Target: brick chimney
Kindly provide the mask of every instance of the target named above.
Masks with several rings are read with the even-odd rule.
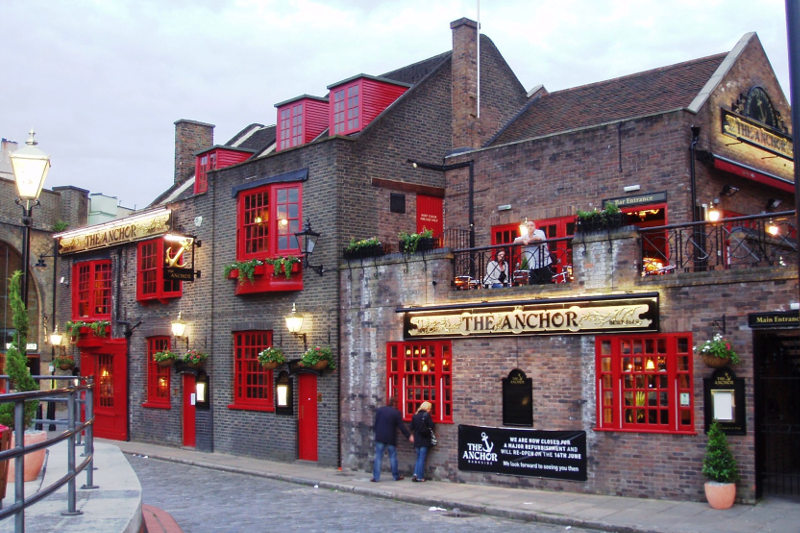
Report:
[[[195,169],[195,153],[213,146],[213,133],[215,125],[191,120],[181,119],[175,122],[175,153],[174,184],[183,182],[192,176]]]
[[[453,46],[451,65],[452,87],[451,101],[452,107],[452,145],[453,149],[464,148],[479,148],[479,141],[477,107],[477,23],[467,18],[462,18],[451,23]]]

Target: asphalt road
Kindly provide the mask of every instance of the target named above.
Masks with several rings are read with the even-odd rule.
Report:
[[[158,507],[170,513],[186,533],[224,532],[229,533],[285,532],[298,531],[309,532],[356,531],[360,533],[382,532],[435,532],[482,533],[500,531],[507,533],[525,532],[548,533],[564,532],[577,533],[591,533],[590,530],[518,521],[483,515],[470,515],[450,509],[431,508],[405,502],[317,488],[250,475],[227,472],[133,455],[126,456],[139,478],[143,491],[143,503]]]

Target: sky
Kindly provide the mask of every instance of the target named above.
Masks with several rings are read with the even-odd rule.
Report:
[[[175,120],[188,119],[215,124],[214,144],[223,144],[250,123],[276,124],[276,103],[304,94],[326,96],[327,86],[360,73],[378,75],[452,49],[450,22],[465,17],[481,21],[482,33],[490,37],[526,89],[541,85],[551,92],[729,51],[746,32],[756,31],[788,99],[789,83],[785,6],[782,0],[415,0],[0,0],[0,66],[0,137],[23,143],[32,127],[41,149],[50,155],[52,166],[44,188],[70,185],[116,197],[122,206],[142,209],[173,183]]]

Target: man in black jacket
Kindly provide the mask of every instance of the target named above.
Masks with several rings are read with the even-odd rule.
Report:
[[[396,447],[397,433],[398,428],[413,444],[413,438],[403,422],[401,413],[396,407],[396,401],[394,397],[390,397],[386,405],[377,409],[375,415],[374,429],[375,453],[372,482],[377,482],[380,478],[381,467],[384,449],[388,451],[392,474],[395,481],[403,480],[403,476],[399,475]]]

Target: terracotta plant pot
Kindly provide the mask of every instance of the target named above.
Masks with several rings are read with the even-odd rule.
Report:
[[[712,508],[721,510],[731,508],[735,500],[736,492],[736,483],[723,483],[711,481],[707,481],[704,485],[705,493],[708,503]]]
[[[74,367],[74,363],[61,363],[57,366],[62,370],[69,370],[73,368]]]
[[[174,360],[170,359],[166,359],[168,360],[157,361],[156,364],[161,367],[168,367],[172,365]]]
[[[46,449],[45,448],[25,454],[24,474],[23,474],[25,482],[36,480],[40,472],[44,462]],[[48,434],[44,431],[26,431],[24,435],[24,442],[26,446],[45,441]],[[7,482],[14,482],[15,478],[15,460],[9,460]],[[12,435],[11,446],[15,445],[15,436]]]
[[[328,367],[328,361],[326,360],[321,360],[316,363],[317,364],[312,365],[308,365],[302,362],[302,361],[298,363],[299,366],[319,371],[323,370]]]
[[[266,370],[272,370],[276,368],[281,364],[277,362],[267,362],[265,363],[261,363],[261,366]]]

